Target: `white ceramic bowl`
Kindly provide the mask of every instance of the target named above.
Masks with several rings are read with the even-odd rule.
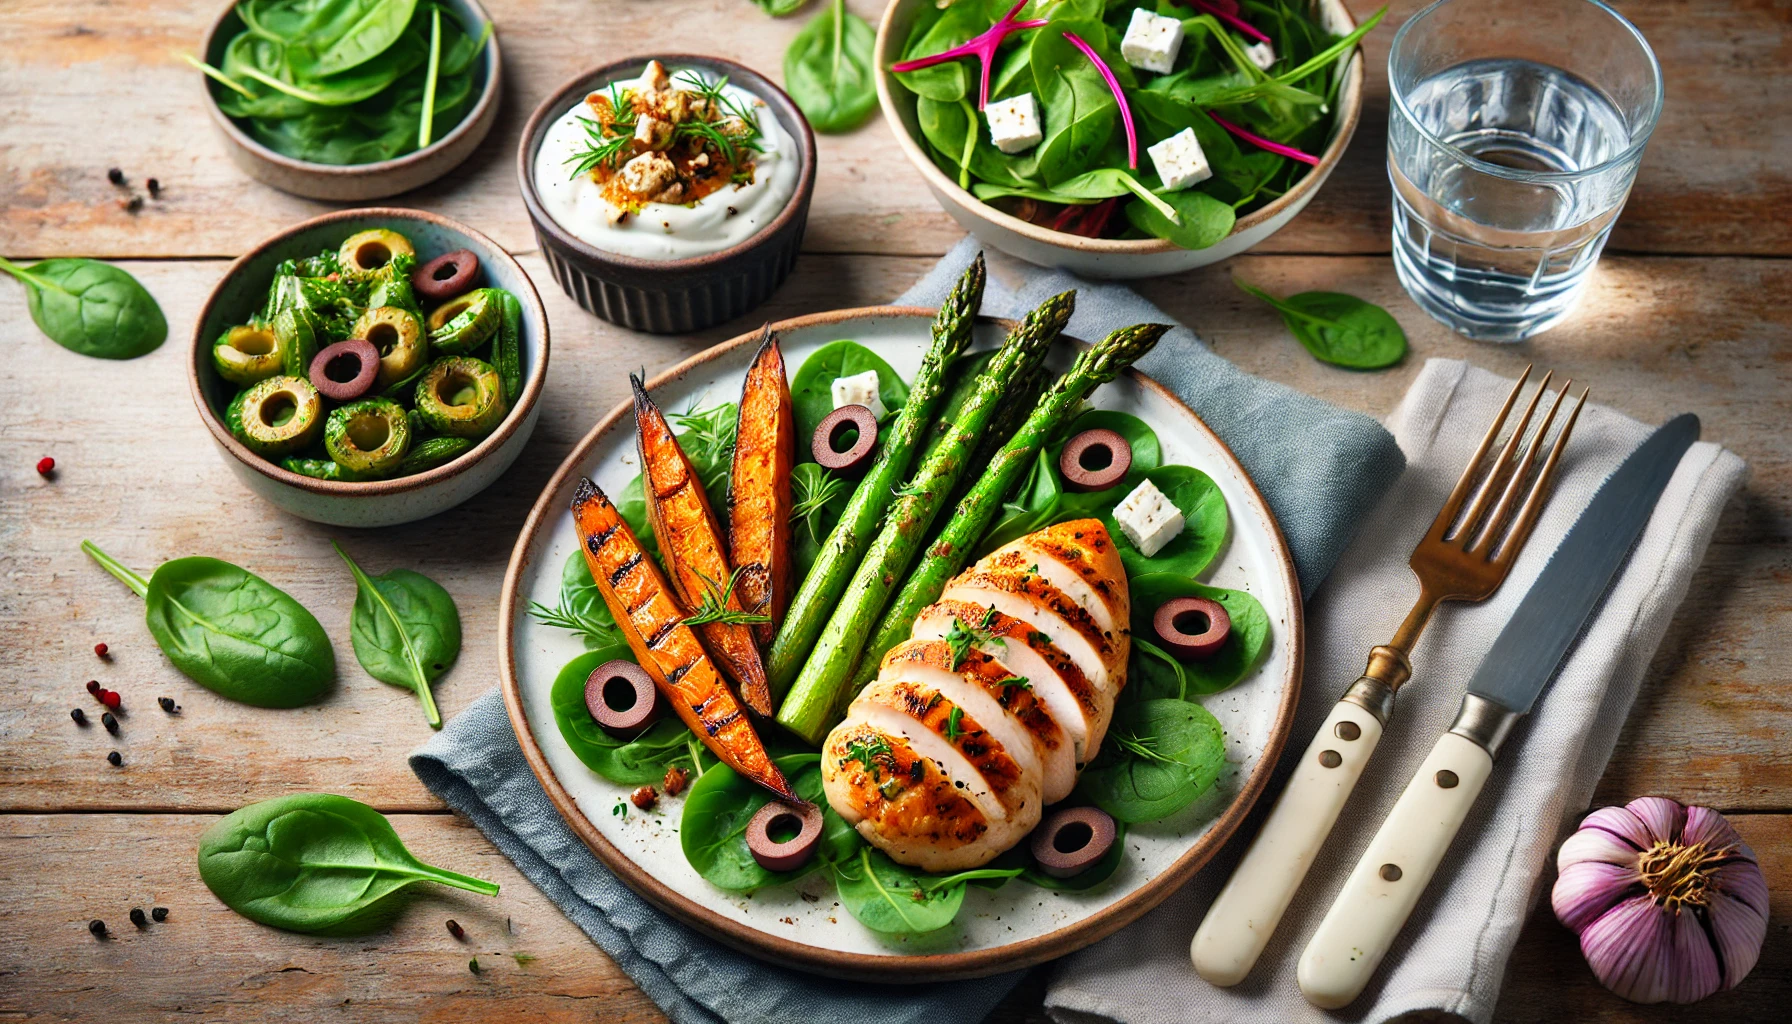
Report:
[[[892,0],[879,24],[875,47],[879,103],[903,150],[946,212],[963,228],[994,248],[1038,265],[1065,268],[1086,277],[1116,279],[1161,276],[1218,262],[1250,249],[1282,227],[1305,207],[1338,163],[1357,126],[1361,110],[1364,75],[1362,53],[1353,52],[1336,108],[1333,135],[1315,167],[1281,198],[1238,219],[1231,234],[1209,249],[1187,250],[1160,239],[1095,239],[1038,226],[1003,212],[979,200],[936,166],[919,138],[914,95],[898,84],[888,67],[898,61],[920,6],[934,0]],[[1342,36],[1357,25],[1341,0],[1313,0],[1328,31]]]
[[[199,312],[188,371],[195,406],[226,461],[247,488],[291,514],[311,521],[350,527],[387,526],[421,519],[457,506],[489,486],[517,459],[536,425],[549,357],[549,334],[545,308],[524,269],[490,238],[450,219],[420,211],[392,208],[363,208],[322,215],[275,234],[232,263]],[[459,459],[422,473],[383,480],[359,482],[326,481],[293,473],[248,449],[228,431],[220,415],[233,388],[216,374],[210,350],[226,328],[246,322],[265,300],[277,264],[285,259],[307,257],[338,246],[351,234],[372,227],[391,228],[410,239],[422,260],[462,248],[472,251],[480,261],[483,283],[506,289],[518,297],[523,307],[522,354],[524,381],[522,394],[499,427]]]

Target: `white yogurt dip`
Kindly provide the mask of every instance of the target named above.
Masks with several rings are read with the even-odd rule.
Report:
[[[725,185],[690,204],[651,202],[619,219],[619,209],[605,196],[603,187],[587,173],[570,178],[574,158],[590,146],[586,124],[594,114],[582,99],[548,129],[537,153],[534,174],[536,191],[547,214],[570,234],[601,250],[647,260],[678,260],[718,252],[747,240],[772,222],[786,206],[795,192],[799,161],[796,144],[766,104],[755,95],[730,83],[722,92],[757,120],[763,151],[755,155],[752,181]],[[712,82],[717,78],[691,68],[673,71],[673,86],[687,85],[693,76]],[[635,80],[622,80],[619,85],[633,85]]]

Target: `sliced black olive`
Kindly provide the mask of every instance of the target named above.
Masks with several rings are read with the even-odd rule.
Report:
[[[1229,637],[1231,626],[1229,615],[1224,607],[1216,601],[1201,597],[1182,597],[1167,602],[1158,608],[1153,619],[1154,630],[1165,647],[1175,656],[1198,660],[1210,658],[1224,645]]]
[[[1130,444],[1122,435],[1110,429],[1098,428],[1079,432],[1065,446],[1059,459],[1059,469],[1071,491],[1090,492],[1105,490],[1118,484],[1125,478],[1132,465],[1132,452]]]
[[[1101,861],[1108,853],[1116,839],[1117,831],[1114,818],[1098,808],[1086,806],[1059,810],[1051,813],[1031,834],[1031,850],[1041,870],[1055,878],[1067,878],[1081,873]]]
[[[317,353],[310,363],[308,377],[313,386],[326,397],[339,402],[349,402],[361,398],[372,389],[379,370],[379,353],[371,343],[363,339],[350,339],[329,345]]]
[[[847,405],[836,409],[819,423],[812,439],[812,454],[816,462],[825,469],[843,473],[854,473],[862,470],[868,465],[874,451],[878,435],[877,419],[868,407],[860,405]],[[846,443],[848,435],[856,431],[856,437],[844,451],[837,446]]]
[[[467,291],[472,287],[479,270],[479,262],[475,254],[465,248],[432,259],[415,270],[411,280],[413,289],[418,296],[430,302],[443,302]]]
[[[750,820],[744,834],[751,854],[764,869],[779,872],[793,870],[803,865],[814,855],[820,844],[824,816],[818,805],[807,803],[795,806],[774,800],[764,805]],[[795,834],[781,842],[773,838],[773,832],[787,833],[793,830]]]
[[[599,666],[588,676],[585,688],[586,705],[594,720],[609,733],[623,736],[638,734],[658,719],[659,697],[657,689],[648,673],[637,664],[619,658]]]

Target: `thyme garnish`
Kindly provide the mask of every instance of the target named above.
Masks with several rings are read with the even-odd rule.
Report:
[[[770,622],[770,616],[762,614],[727,608],[739,578],[746,566],[740,566],[731,571],[725,588],[719,587],[714,580],[700,573],[708,591],[696,613],[683,619],[686,626],[694,626],[712,623],[720,623],[734,625],[749,625]]]
[[[807,475],[792,474],[793,485],[798,492],[793,504],[792,515],[807,528],[812,540],[820,542],[818,525],[821,515],[832,500],[845,490],[846,481],[833,475],[824,473],[815,484],[811,485]]]
[[[852,741],[848,746],[846,754],[839,762],[840,767],[844,767],[855,761],[860,762],[875,782],[881,775],[881,769],[877,758],[888,757],[893,761],[893,752],[884,738],[878,737],[869,743],[861,739]]]
[[[568,630],[601,646],[616,642],[617,638],[613,629],[577,609],[571,602],[567,593],[562,591],[558,608],[550,608],[537,602],[531,602],[530,613],[542,624]]]

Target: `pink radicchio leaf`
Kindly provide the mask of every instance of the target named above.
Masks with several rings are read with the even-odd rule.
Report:
[[[1259,42],[1271,42],[1270,37],[1238,16],[1239,6],[1236,0],[1173,0],[1175,2],[1209,14],[1243,34]]]
[[[1111,91],[1119,107],[1126,133],[1130,168],[1136,170],[1138,166],[1138,138],[1130,108],[1121,86],[1109,66],[1090,45],[1074,33],[1065,31],[1063,37],[1083,53],[1092,63]]]
[[[1655,841],[1678,842],[1686,822],[1686,809],[1676,801],[1661,797],[1642,797],[1628,802],[1626,809],[1636,816],[1645,826]]]
[[[1262,149],[1279,155],[1315,166],[1319,164],[1319,158],[1287,145],[1278,143],[1258,135],[1228,121],[1210,110],[1206,113],[1216,123],[1233,134]]]
[[[962,44],[936,54],[899,62],[890,66],[893,72],[900,73],[918,70],[967,56],[976,56],[980,65],[980,83],[978,109],[982,110],[987,105],[992,67],[999,47],[1008,35],[1017,31],[1042,27],[1049,23],[1045,18],[1019,22],[1013,19],[1030,0],[1021,0],[987,30]]]

